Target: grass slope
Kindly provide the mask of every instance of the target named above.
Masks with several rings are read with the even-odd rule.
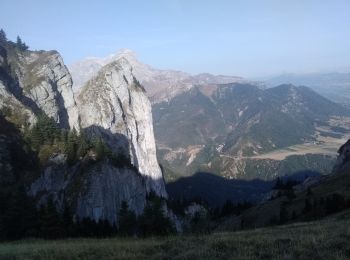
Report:
[[[236,232],[216,233],[209,235],[187,236],[178,236],[161,238],[131,239],[112,238],[108,239],[77,239],[52,241],[38,240],[31,240],[15,242],[0,243],[0,259],[309,259],[349,259],[350,255],[350,225],[349,212],[323,221],[296,224]]]

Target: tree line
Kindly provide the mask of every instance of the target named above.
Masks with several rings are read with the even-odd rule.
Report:
[[[159,236],[177,233],[170,219],[165,214],[163,207],[163,200],[156,196],[148,197],[146,205],[142,214],[138,216],[130,210],[127,203],[123,200],[118,216],[119,221],[117,225],[104,220],[95,221],[89,218],[80,219],[74,216],[73,212],[66,204],[61,212],[57,210],[54,200],[50,197],[44,205],[37,207],[33,198],[28,197],[23,186],[6,197],[0,195],[0,240],[15,240],[25,238],[36,238],[55,239],[71,237],[87,237],[136,236],[142,237],[155,235]]]
[[[134,236],[163,235],[175,232],[174,227],[164,211],[165,202],[153,193],[149,194],[143,213],[139,217],[131,210],[126,202],[122,202],[118,217],[119,222],[113,225],[106,220],[95,221],[87,218],[81,219],[74,216],[74,209],[65,200],[63,208],[58,208],[53,197],[49,197],[39,208],[34,198],[28,196],[25,183],[27,178],[31,178],[42,171],[50,155],[56,152],[67,154],[67,164],[74,164],[89,153],[94,153],[96,161],[107,158],[120,167],[132,167],[129,158],[112,153],[100,138],[88,137],[84,132],[78,133],[74,129],[70,131],[59,127],[53,119],[44,114],[38,116],[37,121],[31,128],[24,129],[22,133],[0,113],[0,122],[8,132],[15,133],[18,138],[14,138],[11,144],[9,153],[12,160],[7,162],[13,165],[13,174],[0,173],[0,240],[7,240],[19,239],[27,237],[35,237],[51,239],[69,237],[104,237],[117,235],[124,236]]]
[[[4,30],[2,29],[0,29],[0,44],[9,44],[18,48],[19,50],[24,51],[28,50],[29,48],[24,41],[23,42],[20,36],[17,36],[16,41],[17,42],[13,42],[7,39],[7,36]]]
[[[125,167],[134,168],[129,159],[122,153],[117,154],[110,149],[104,142],[103,139],[97,136],[93,136],[86,134],[83,129],[79,134],[75,129],[71,130],[64,129],[59,127],[53,118],[47,116],[47,115],[43,113],[37,116],[37,122],[30,128],[26,128],[24,131],[24,139],[33,151],[37,153],[40,162],[42,166],[45,166],[48,161],[50,156],[55,153],[62,153],[66,155],[68,164],[72,165],[82,159],[91,151],[94,156],[94,160],[99,161],[107,158],[117,167]]]

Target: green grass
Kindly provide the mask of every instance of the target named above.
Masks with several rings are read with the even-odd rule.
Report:
[[[350,221],[349,214],[345,216],[316,222],[304,223],[237,232],[217,233],[209,235],[163,237],[165,238],[129,239],[114,238],[108,239],[74,239],[50,241],[42,240],[26,240],[15,242],[8,242],[0,244],[0,259],[328,259],[350,259]]]

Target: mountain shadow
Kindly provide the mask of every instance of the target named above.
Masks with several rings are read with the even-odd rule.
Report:
[[[193,176],[180,178],[176,181],[167,184],[166,186],[170,199],[180,199],[191,200],[200,198],[207,202],[210,207],[215,207],[222,206],[227,200],[231,200],[233,202],[240,202],[245,201],[254,203],[260,201],[273,187],[276,181],[275,180],[267,181],[259,179],[250,180],[228,179],[212,173],[204,172],[196,172]],[[285,181],[290,180],[302,181],[308,177],[312,177],[320,175],[319,173],[311,171],[301,171],[281,178]]]

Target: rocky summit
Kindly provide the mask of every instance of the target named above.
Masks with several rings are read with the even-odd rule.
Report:
[[[1,108],[5,107],[14,108],[11,110],[17,110],[18,102],[22,104],[18,108],[29,116],[32,114],[44,113],[55,120],[61,127],[79,129],[78,111],[76,105],[72,89],[72,80],[70,74],[59,53],[55,51],[31,51],[19,52],[16,48],[10,44],[0,45],[0,61],[1,69],[0,78]]]
[[[203,73],[196,75],[192,75],[188,73],[176,70],[165,70],[154,68],[151,66],[140,61],[137,56],[132,50],[126,49],[122,49],[115,54],[112,54],[104,58],[91,57],[74,63],[69,66],[74,82],[73,91],[79,92],[87,81],[96,75],[103,66],[108,64],[121,58],[126,58],[130,63],[133,68],[133,73],[138,80],[145,88],[148,96],[153,104],[159,103],[164,101],[168,101],[180,94],[188,91],[196,85],[211,84],[219,84],[237,82],[249,82],[246,79],[234,76],[214,75],[207,73]]]
[[[87,82],[78,97],[78,105],[80,112],[82,128],[100,136],[104,136],[112,150],[123,153],[130,158],[132,163],[138,170],[140,174],[146,178],[147,188],[148,191],[153,190],[158,194],[165,197],[166,193],[164,187],[161,171],[157,161],[155,143],[153,131],[151,106],[143,88],[132,74],[132,68],[129,63],[124,57],[103,67],[96,77]]]

